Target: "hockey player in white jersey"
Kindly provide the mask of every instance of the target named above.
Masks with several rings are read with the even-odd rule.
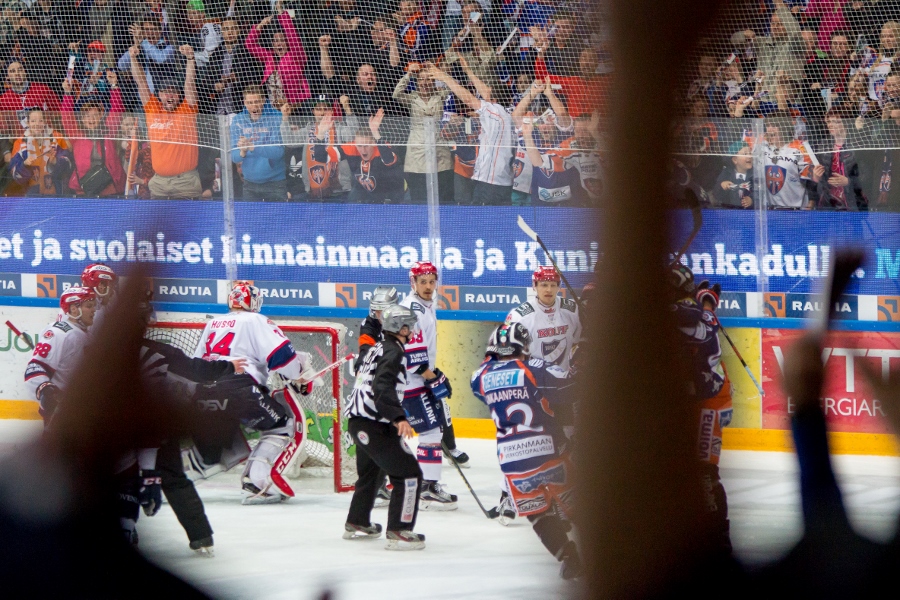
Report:
[[[451,425],[450,412],[446,400],[453,393],[446,378],[435,365],[437,346],[437,329],[434,293],[437,285],[438,270],[431,262],[416,262],[409,271],[411,292],[399,303],[415,312],[418,322],[418,329],[410,338],[405,347],[408,374],[403,403],[410,424],[419,436],[417,458],[423,474],[420,507],[424,510],[455,510],[457,506],[457,496],[444,491],[439,483],[443,456],[442,442],[443,430]],[[458,462],[463,458],[468,461],[467,457],[456,457]]]
[[[96,307],[94,318],[95,325],[99,325],[102,313],[107,310],[114,296],[118,277],[110,267],[101,263],[92,263],[83,269],[81,276],[82,287],[89,289],[94,293],[96,300]],[[61,309],[57,317],[57,322],[66,319],[66,313]]]
[[[816,187],[813,182],[814,173],[812,160],[801,141],[795,139],[786,143],[782,135],[782,130],[787,130],[788,124],[775,121],[767,121],[765,141],[763,146],[766,201],[768,207],[778,209],[811,209],[814,205],[814,198],[810,198],[810,191],[815,192]]]
[[[49,426],[58,405],[61,393],[68,384],[83,353],[84,347],[88,340],[88,329],[93,323],[97,302],[93,291],[83,287],[71,287],[60,296],[60,307],[65,317],[49,326],[41,333],[25,372],[25,383],[32,395],[40,404],[39,411],[45,423],[45,427]]]
[[[582,328],[578,308],[576,302],[558,295],[561,278],[555,268],[550,266],[540,266],[533,272],[532,281],[535,295],[511,311],[505,321],[507,325],[517,322],[523,323],[532,338],[528,354],[534,358],[538,358],[551,365],[557,366],[567,372],[570,367],[570,359],[574,349],[581,339]]]
[[[230,313],[207,322],[194,356],[211,360],[227,357],[247,359],[245,373],[220,380],[213,385],[199,388],[196,397],[200,406],[221,416],[226,423],[238,421],[248,428],[260,431],[262,436],[250,455],[242,476],[242,486],[245,493],[243,504],[258,504],[279,502],[295,494],[282,474],[293,458],[301,453],[305,440],[305,422],[302,411],[287,386],[270,394],[266,385],[271,371],[276,371],[285,379],[295,384],[302,393],[309,394],[313,383],[302,380],[301,375],[310,363],[310,354],[303,352],[297,353],[283,332],[275,323],[259,313],[262,303],[261,291],[254,286],[236,282],[229,297]],[[219,456],[210,456],[209,447],[218,445],[219,452],[230,444],[231,437],[218,440],[219,444],[197,444],[207,448],[207,453],[200,449],[205,464],[218,463]]]

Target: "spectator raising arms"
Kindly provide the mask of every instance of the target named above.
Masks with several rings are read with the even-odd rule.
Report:
[[[124,111],[116,71],[109,70],[106,75],[110,91],[110,108],[103,128],[103,106],[92,100],[82,104],[79,113],[80,127],[74,116],[75,99],[72,93],[73,83],[67,79],[63,81],[62,86],[65,93],[62,106],[62,120],[65,131],[71,142],[74,161],[74,169],[68,184],[69,189],[77,195],[101,197],[124,193],[126,178],[116,147],[114,138]]]
[[[264,66],[263,77],[261,83],[266,86],[270,103],[279,109],[286,101],[296,105],[311,97],[309,86],[303,74],[306,63],[306,57],[302,43],[289,14],[284,10],[279,2],[277,6],[278,12],[277,18],[281,30],[273,33],[271,50],[263,47],[259,42],[262,31],[275,17],[268,16],[250,30],[245,43],[247,48]]]
[[[197,169],[198,161],[197,132],[196,124],[198,99],[195,85],[196,69],[192,48],[186,45],[179,48],[180,53],[185,56],[187,63],[183,87],[184,99],[180,98],[183,91],[175,79],[169,79],[159,83],[156,95],[152,95],[138,59],[142,49],[135,45],[129,51],[131,58],[131,70],[146,117],[153,169],[155,174],[148,183],[152,198],[198,198],[203,191]]]
[[[280,129],[281,113],[273,108],[266,99],[261,88],[257,86],[248,86],[244,91],[244,111],[235,117],[231,124],[231,137],[235,146],[231,153],[233,163],[242,165],[243,183],[243,196],[244,200],[267,201],[285,201],[287,196],[284,151]]]

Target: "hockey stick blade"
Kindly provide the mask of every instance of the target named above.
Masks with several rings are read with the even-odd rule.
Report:
[[[5,323],[10,330],[14,333],[16,337],[21,338],[25,342],[29,349],[34,350],[35,347],[29,336],[21,331],[14,325],[8,319]]]
[[[578,306],[580,311],[584,312],[584,306],[580,298],[563,273],[557,264],[552,254],[536,232],[526,223],[521,215],[518,215],[517,223],[521,230],[531,239],[537,243],[546,254],[552,265],[559,275],[563,283],[570,293]]]
[[[484,515],[489,519],[494,519],[500,516],[498,512],[494,517],[486,510],[464,474],[460,466],[452,454],[447,453],[446,455],[450,460],[463,480],[466,486]]]
[[[521,215],[519,215],[517,221],[519,228],[530,238],[534,241],[540,243],[539,237],[535,231],[526,223]]]

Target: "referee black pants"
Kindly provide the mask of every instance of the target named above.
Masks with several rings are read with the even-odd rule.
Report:
[[[171,439],[162,443],[157,454],[157,468],[160,473],[162,491],[165,495],[168,502],[191,542],[198,541],[211,536],[213,532],[205,512],[203,503],[197,492],[193,483],[185,474],[182,462],[180,444],[177,439]]]
[[[377,493],[385,474],[390,478],[393,488],[389,505],[387,531],[410,530],[414,528],[417,516],[420,485],[422,478],[421,470],[414,454],[393,425],[361,417],[351,417],[348,424],[349,431],[356,444],[357,480],[347,519],[348,523],[361,526],[371,526],[370,517]]]

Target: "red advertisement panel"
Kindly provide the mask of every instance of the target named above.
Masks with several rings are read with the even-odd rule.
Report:
[[[900,369],[900,333],[891,333],[842,331],[829,333],[822,357],[827,372],[821,398],[830,430],[844,432],[889,433],[880,401],[874,397],[859,366],[860,361],[866,361],[875,371],[886,375],[890,369]],[[794,341],[805,332],[797,330],[763,329],[762,334],[762,368],[764,395],[762,399],[762,428],[767,429],[790,429],[789,421],[794,405],[781,386],[784,356]]]

